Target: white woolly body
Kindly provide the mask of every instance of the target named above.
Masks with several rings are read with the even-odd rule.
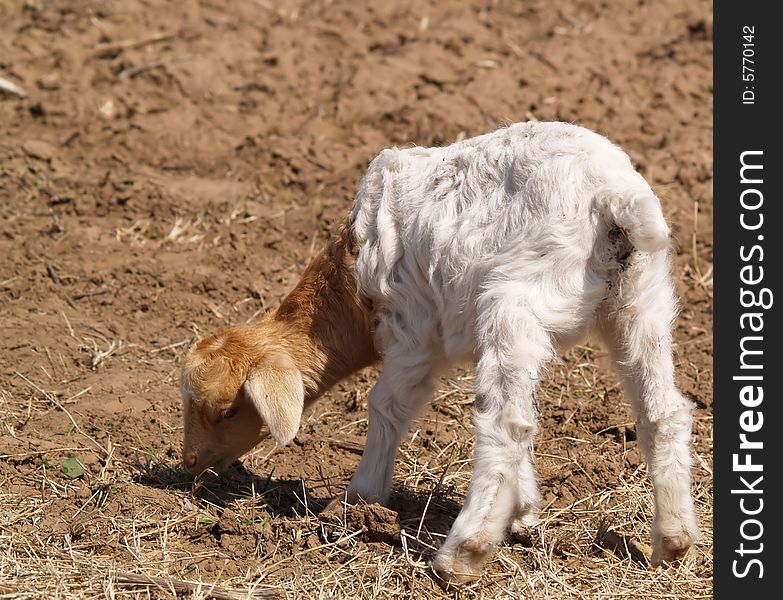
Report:
[[[633,169],[628,156],[605,138],[583,128],[563,123],[522,123],[442,148],[391,149],[383,151],[371,164],[359,190],[352,214],[354,233],[361,249],[357,262],[357,276],[364,292],[376,301],[385,317],[378,339],[382,351],[392,339],[418,349],[423,339],[430,342],[423,351],[442,354],[452,362],[476,355],[476,326],[478,306],[489,297],[497,297],[502,286],[509,302],[526,304],[544,329],[555,336],[582,334],[589,318],[608,291],[609,282],[619,265],[607,234],[615,222],[605,199],[622,194],[631,199],[645,197],[655,210],[653,226],[659,234],[658,248],[666,244],[669,232],[649,184]]]
[[[401,436],[430,395],[435,377],[448,365],[470,358],[476,365],[476,445],[473,481],[464,507],[437,558],[436,567],[445,573],[475,572],[509,528],[532,516],[538,497],[529,450],[537,428],[534,392],[542,369],[556,351],[595,330],[608,345],[637,413],[641,446],[647,453],[658,501],[653,536],[658,558],[679,544],[686,548],[698,534],[690,494],[689,463],[690,405],[675,388],[671,349],[671,323],[676,310],[667,257],[669,230],[656,197],[624,152],[600,135],[567,123],[521,123],[441,148],[386,149],[373,160],[361,183],[350,219],[359,249],[355,270],[361,290],[374,302],[378,316],[376,344],[383,358],[383,372],[370,397],[370,424],[366,452],[348,491],[369,499],[384,499],[390,491],[394,456]]]

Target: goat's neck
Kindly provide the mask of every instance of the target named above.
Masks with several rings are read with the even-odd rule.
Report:
[[[373,341],[372,304],[359,293],[355,273],[351,234],[348,226],[341,226],[337,236],[310,263],[298,284],[284,300],[272,316],[273,320],[286,323],[292,330],[292,340],[294,347],[289,349],[293,359],[302,373],[306,389],[305,402],[314,400],[343,378],[375,362],[378,358]]]

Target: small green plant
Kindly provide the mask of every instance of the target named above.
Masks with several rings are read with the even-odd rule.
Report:
[[[61,468],[66,477],[70,479],[76,479],[81,477],[86,473],[86,469],[83,464],[78,458],[71,457],[63,461]]]

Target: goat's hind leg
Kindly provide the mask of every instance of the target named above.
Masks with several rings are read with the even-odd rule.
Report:
[[[473,463],[473,473],[464,506],[433,562],[433,568],[442,580],[449,583],[460,583],[474,579],[479,576],[486,562],[521,515],[536,512],[539,495],[531,460],[531,448],[537,429],[534,395],[541,366],[551,355],[551,341],[533,313],[522,307],[513,307],[508,313],[486,318],[485,331],[481,332],[481,357],[476,368],[476,407],[474,416],[476,440]]]
[[[691,456],[690,441],[692,422],[692,405],[675,386],[671,329],[676,310],[676,303],[665,251],[652,254],[637,254],[636,259],[622,275],[616,295],[606,302],[599,315],[599,328],[623,382],[625,390],[635,411],[639,444],[648,464],[649,474],[653,484],[655,503],[655,515],[652,528],[653,564],[674,560],[682,556],[700,536],[691,493]]]

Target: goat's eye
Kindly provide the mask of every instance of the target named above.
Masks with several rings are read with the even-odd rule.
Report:
[[[232,417],[236,414],[238,409],[236,407],[232,407],[232,408],[225,409],[220,411],[219,415],[221,419],[228,419]]]

